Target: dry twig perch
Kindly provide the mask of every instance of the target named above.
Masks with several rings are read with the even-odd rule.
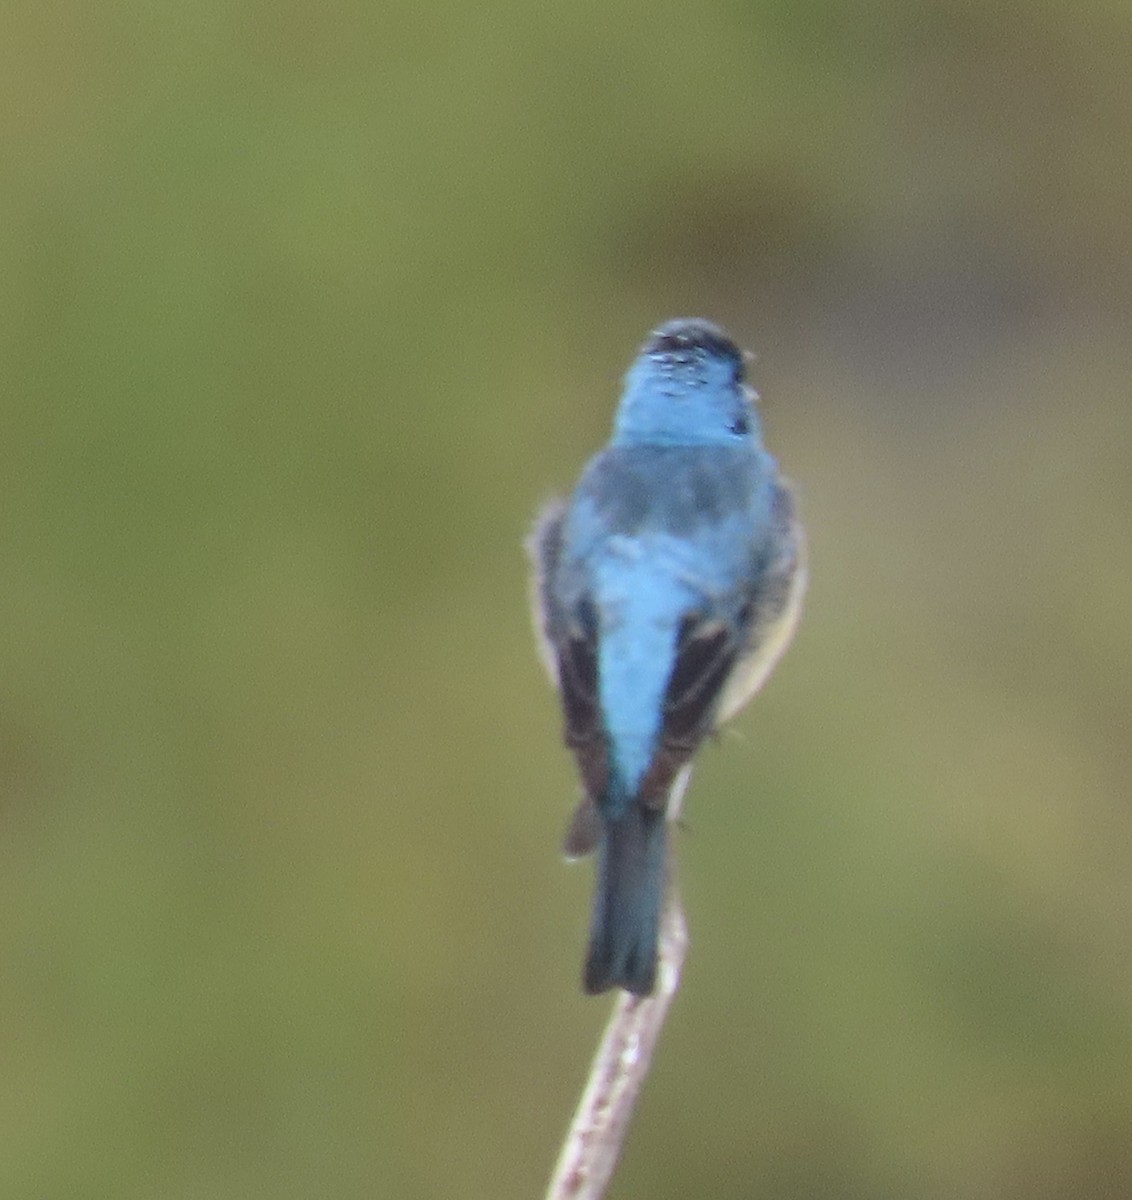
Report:
[[[687,928],[676,885],[674,864],[670,864],[659,940],[657,985],[653,994],[642,998],[623,991],[619,994],[593,1062],[586,1086],[565,1141],[545,1200],[599,1200],[612,1176],[639,1092],[650,1066],[653,1050],[678,985],[687,946]]]

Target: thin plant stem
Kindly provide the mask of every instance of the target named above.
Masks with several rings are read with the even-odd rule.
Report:
[[[616,1165],[640,1089],[650,1067],[653,1051],[678,985],[688,942],[686,922],[676,886],[674,864],[670,864],[659,938],[657,984],[653,994],[643,998],[623,991],[619,994],[596,1053],[584,1092],[569,1129],[545,1200],[598,1200],[604,1193]]]

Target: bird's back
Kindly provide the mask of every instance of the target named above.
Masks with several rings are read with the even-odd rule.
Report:
[[[586,607],[592,615],[597,650],[598,702],[611,758],[627,803],[652,760],[681,633],[691,620],[734,620],[759,557],[767,523],[772,468],[762,453],[746,447],[613,446],[599,454],[587,468],[567,515],[563,562],[568,608]]]

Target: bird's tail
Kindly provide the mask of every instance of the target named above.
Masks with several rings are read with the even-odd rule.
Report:
[[[586,993],[597,994],[617,985],[640,996],[650,994],[655,984],[658,933],[664,886],[666,838],[665,813],[633,802],[622,816],[604,821],[598,856],[596,891],[583,982]]]

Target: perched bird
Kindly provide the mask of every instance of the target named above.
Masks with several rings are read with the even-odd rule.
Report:
[[[561,697],[566,742],[576,758],[584,795],[567,831],[564,849],[569,858],[597,849],[597,881],[582,986],[591,994],[617,986],[643,996],[654,989],[669,809],[678,805],[699,742],[752,698],[787,647],[798,619],[805,585],[804,542],[790,491],[763,445],[742,354],[721,329],[702,319],[679,319],[664,324],[648,339],[626,375],[611,440],[586,466],[571,498],[545,507],[527,544],[532,561],[535,622],[544,661]]]

